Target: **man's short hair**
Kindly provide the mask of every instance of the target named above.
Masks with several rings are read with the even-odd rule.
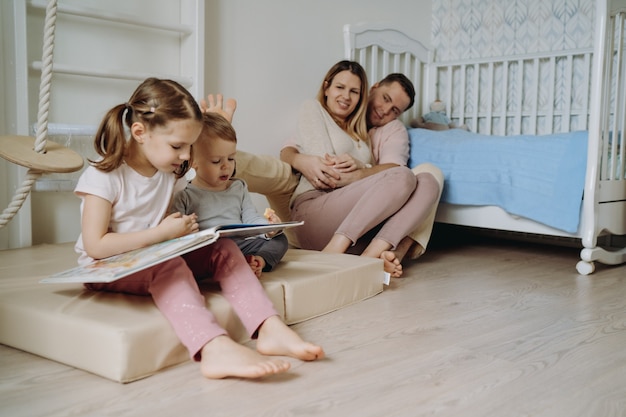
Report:
[[[391,73],[382,79],[378,84],[383,85],[390,84],[394,82],[398,82],[401,86],[408,96],[410,100],[409,104],[405,111],[409,109],[414,105],[415,99],[415,89],[413,84],[404,74],[398,73]]]

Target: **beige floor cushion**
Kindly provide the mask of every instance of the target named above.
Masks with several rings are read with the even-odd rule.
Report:
[[[0,251],[0,343],[42,356],[120,382],[128,382],[148,376],[164,368],[189,360],[187,352],[179,342],[170,326],[148,297],[86,291],[80,284],[39,284],[39,280],[49,274],[75,266],[76,257],[71,244],[56,244],[20,249]],[[291,248],[281,263],[271,273],[265,273],[262,281],[268,295],[287,323],[291,324],[324,314],[380,293],[383,288],[383,269],[381,260],[349,255],[334,255]],[[202,285],[209,307],[233,338],[241,342],[249,340],[241,323],[226,301],[214,287]]]

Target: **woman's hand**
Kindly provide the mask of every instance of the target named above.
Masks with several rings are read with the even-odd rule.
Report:
[[[331,166],[338,172],[342,173],[346,173],[367,167],[364,163],[360,161],[349,154],[346,153],[341,155],[332,155],[326,154],[324,158],[327,164]]]
[[[324,190],[333,189],[337,187],[337,183],[340,179],[340,174],[333,168],[331,163],[324,158],[307,154],[299,153],[297,149],[293,147],[286,147],[281,150],[281,159],[291,165],[294,169],[298,171],[317,189]]]
[[[227,120],[232,123],[233,118],[237,105],[236,100],[232,98],[228,99],[224,106],[223,95],[218,93],[215,97],[212,93],[207,96],[207,100],[201,99],[199,103],[201,109],[204,113],[209,112],[213,112],[219,114]]]
[[[333,166],[333,163],[325,158],[312,155],[299,154],[298,159],[300,160],[299,165],[302,166],[303,170],[298,169],[316,189],[325,190],[337,188],[337,184],[341,177],[339,173]]]

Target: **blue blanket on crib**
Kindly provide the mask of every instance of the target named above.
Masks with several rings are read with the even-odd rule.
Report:
[[[573,234],[578,230],[585,177],[588,133],[584,131],[549,135],[493,136],[477,134],[458,129],[443,131],[434,131],[422,129],[409,129],[410,147],[410,168],[427,161],[436,165],[444,172],[445,182],[441,202],[462,205],[496,205],[512,214],[521,216]]]

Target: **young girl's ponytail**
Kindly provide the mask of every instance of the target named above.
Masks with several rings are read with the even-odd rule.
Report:
[[[117,168],[122,164],[126,147],[126,134],[124,130],[124,126],[123,119],[125,111],[131,112],[130,107],[126,104],[120,104],[109,110],[103,119],[96,133],[94,144],[95,150],[101,158],[96,161],[89,160],[95,167],[105,172],[109,172]]]

